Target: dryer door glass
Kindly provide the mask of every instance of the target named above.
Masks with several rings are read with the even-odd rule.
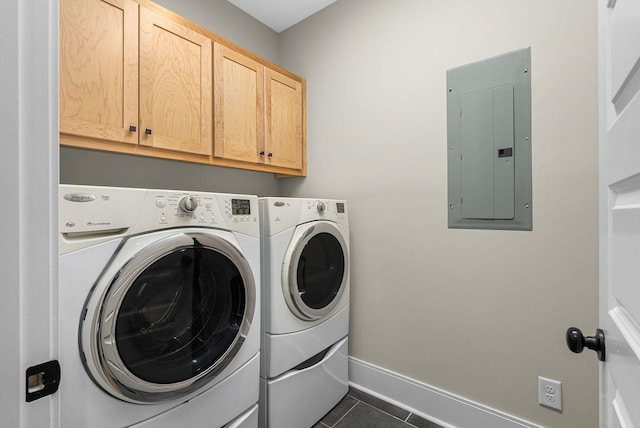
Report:
[[[211,249],[193,247],[173,252],[157,260],[138,276],[127,291],[117,316],[115,336],[120,357],[128,370],[137,377],[148,382],[160,384],[176,383],[199,375],[221,358],[230,347],[237,335],[244,315],[245,305],[244,285],[238,269],[227,257]]]
[[[297,286],[300,297],[306,306],[313,309],[321,309],[327,307],[337,296],[343,283],[345,272],[345,255],[341,244],[331,233],[319,233],[310,238],[300,255],[297,270]]]

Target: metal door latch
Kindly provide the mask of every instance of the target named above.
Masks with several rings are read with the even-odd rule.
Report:
[[[42,364],[30,367],[26,371],[26,401],[29,402],[36,400],[55,393],[58,389],[60,381],[61,373],[59,362],[56,359]]]

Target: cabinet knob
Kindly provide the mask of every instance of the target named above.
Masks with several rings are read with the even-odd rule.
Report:
[[[137,127],[133,125],[130,125],[129,127],[129,131],[132,132],[137,132]]]
[[[269,154],[266,156],[271,157],[273,156],[272,153],[267,153]]]
[[[260,156],[264,156],[265,154],[265,152],[264,151],[260,151],[259,154]]]
[[[146,128],[145,130],[145,134],[147,135],[151,135],[152,134],[152,130],[150,128]]]

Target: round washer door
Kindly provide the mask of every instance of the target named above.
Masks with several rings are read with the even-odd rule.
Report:
[[[253,318],[255,303],[255,284],[250,266],[240,251],[226,239],[212,233],[195,231],[176,233],[155,241],[142,249],[126,262],[113,278],[104,280],[105,287],[96,287],[89,298],[81,331],[81,348],[85,358],[85,365],[94,381],[108,393],[122,400],[135,403],[157,403],[186,395],[200,388],[210,381],[230,363],[244,342]]]
[[[322,221],[318,221],[298,226],[294,233],[284,258],[282,276],[282,284],[284,296],[291,311],[300,319],[310,321],[319,319],[330,313],[338,303],[347,286],[349,264],[348,255],[348,248],[342,233],[334,223]]]

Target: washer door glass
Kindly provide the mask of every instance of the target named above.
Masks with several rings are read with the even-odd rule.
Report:
[[[205,371],[224,355],[236,337],[245,312],[245,296],[243,282],[239,271],[232,261],[222,254],[211,249],[194,247],[180,249],[158,259],[135,279],[126,293],[117,316],[115,333],[116,345],[123,363],[133,375],[148,382],[166,384],[187,380]]]
[[[336,305],[346,286],[348,270],[347,246],[340,230],[334,225],[328,222],[321,222],[312,226],[305,232],[294,236],[293,251],[289,262],[287,288],[285,292],[289,305],[297,316],[303,319],[310,320],[318,319],[328,314]]]
[[[84,354],[88,356],[85,364],[95,381],[110,394],[126,401],[143,403],[163,401],[188,394],[203,386],[228,365],[242,345],[252,321],[255,303],[254,279],[247,261],[234,245],[216,235],[193,232],[172,235],[144,248],[127,262],[109,284],[98,305],[87,304],[87,318],[83,325],[82,346]]]

